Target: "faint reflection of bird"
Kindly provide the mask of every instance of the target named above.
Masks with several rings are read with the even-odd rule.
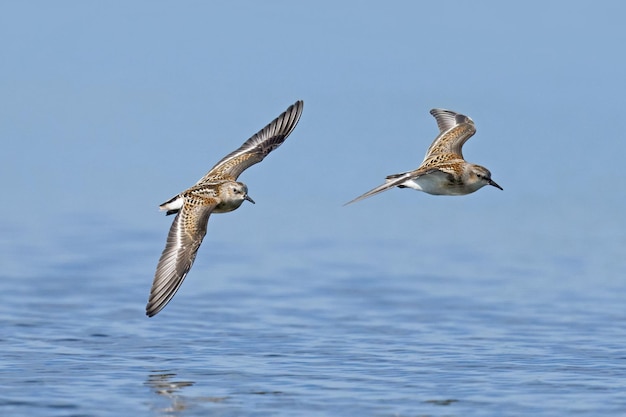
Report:
[[[223,213],[235,210],[246,200],[255,203],[248,195],[248,190],[246,184],[236,181],[239,175],[247,168],[261,161],[272,151],[282,144],[297,125],[303,110],[303,101],[297,101],[278,117],[245,142],[242,146],[222,159],[203,177],[193,186],[160,205],[160,210],[166,210],[166,215],[177,214],[170,228],[165,247],[159,260],[146,309],[146,315],[152,317],[164,308],[176,293],[193,264],[199,247],[206,233],[209,216],[213,213]]]
[[[473,120],[467,116],[449,110],[439,109],[432,109],[430,112],[436,119],[440,132],[430,146],[422,163],[416,170],[387,176],[386,183],[375,188],[345,204],[347,205],[372,196],[394,187],[405,188],[410,188],[435,195],[464,195],[472,193],[486,185],[490,185],[503,190],[500,186],[492,180],[490,171],[479,165],[466,162],[462,154],[462,146],[476,131]]]

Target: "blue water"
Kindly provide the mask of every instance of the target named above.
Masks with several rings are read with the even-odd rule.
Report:
[[[22,238],[14,226],[4,225],[3,258],[6,266],[0,282],[0,346],[0,414],[10,416],[483,416],[626,415],[626,325],[623,220],[599,215],[591,228],[572,221],[590,217],[586,214],[548,217],[536,231],[523,221],[511,221],[504,213],[492,219],[493,228],[479,222],[453,238],[437,235],[437,227],[425,225],[422,233],[352,240],[347,236],[310,239],[300,233],[290,241],[258,237],[248,242],[218,241],[219,225],[206,238],[196,263],[182,289],[164,311],[150,320],[143,313],[154,268],[170,221],[159,219],[154,229],[130,226],[84,216],[71,223],[66,218],[51,237],[34,230]]]

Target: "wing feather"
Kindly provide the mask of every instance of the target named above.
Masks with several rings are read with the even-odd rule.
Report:
[[[370,197],[392,188],[400,185],[406,181],[410,179],[415,179],[421,176],[432,172],[437,169],[430,168],[426,169],[420,169],[399,174],[390,175],[386,177],[386,182],[343,205],[345,206]]]
[[[443,153],[451,153],[462,157],[462,147],[467,140],[475,134],[476,130],[473,120],[467,116],[449,110],[441,109],[432,109],[430,112],[436,119],[440,132],[428,149],[424,161],[435,155]]]
[[[213,198],[205,198],[203,202],[198,201],[199,197],[195,196],[187,199],[173,221],[169,231],[165,247],[159,260],[146,309],[146,314],[150,317],[154,316],[164,308],[175,295],[194,262],[198,249],[206,233],[209,216],[217,204],[217,200]]]
[[[236,180],[243,171],[249,167],[261,161],[272,151],[281,145],[295,128],[301,116],[303,109],[303,101],[297,101],[284,112],[245,142],[236,150],[226,156],[221,160],[203,177],[199,180],[197,184],[203,183],[208,181],[225,180]]]

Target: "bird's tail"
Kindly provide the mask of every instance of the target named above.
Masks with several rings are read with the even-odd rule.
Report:
[[[170,215],[173,214],[178,213],[183,204],[183,199],[181,195],[177,195],[159,206],[160,211],[166,211],[166,215]]]

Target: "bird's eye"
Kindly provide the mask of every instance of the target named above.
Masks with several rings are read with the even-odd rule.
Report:
[[[239,193],[239,190],[237,188],[233,188],[233,192],[235,193]]]

